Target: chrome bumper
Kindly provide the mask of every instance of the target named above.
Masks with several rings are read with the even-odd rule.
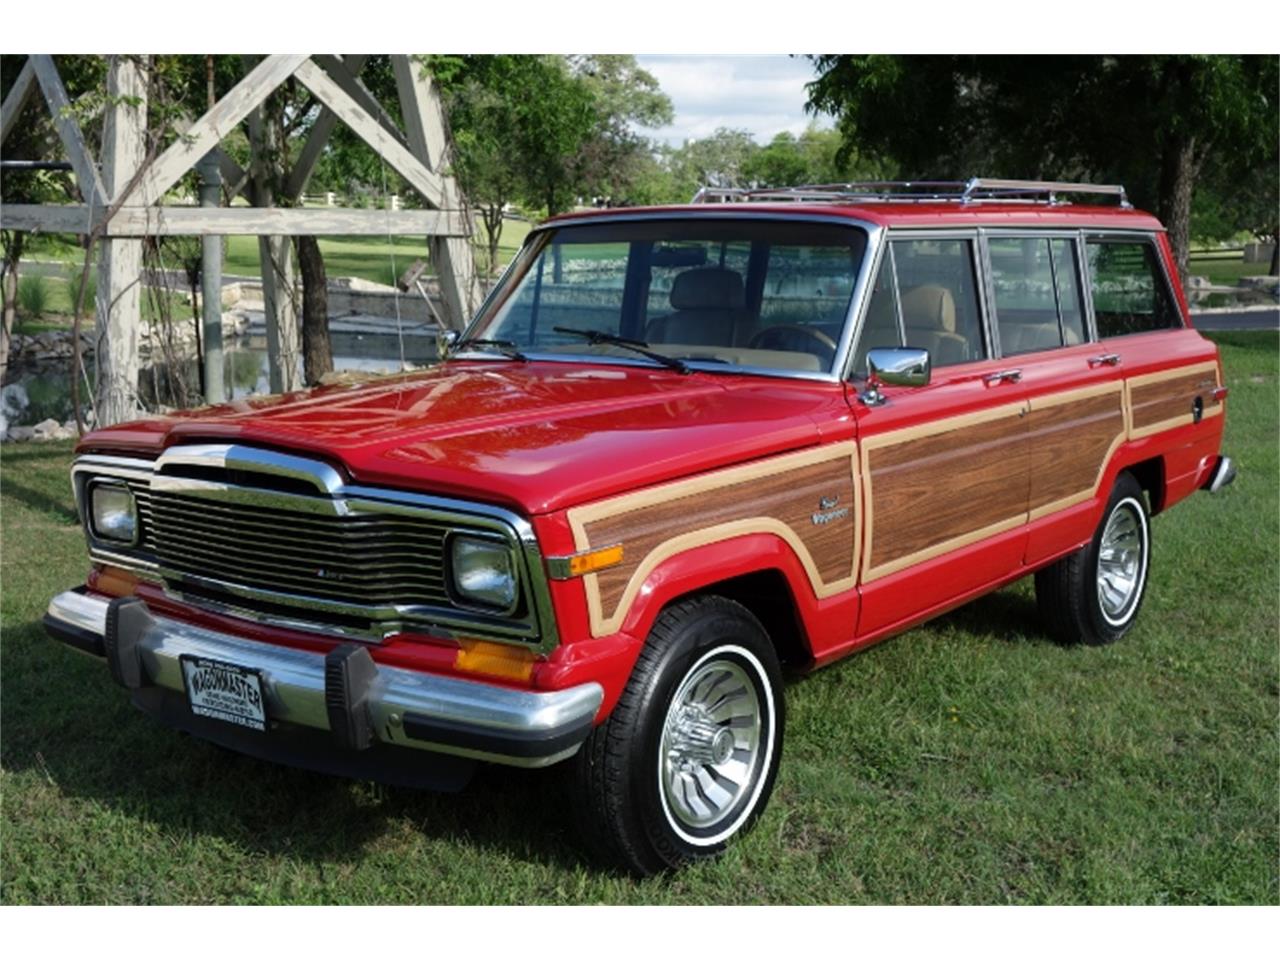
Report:
[[[531,692],[374,664],[365,647],[349,643],[326,655],[262,643],[151,614],[142,601],[132,598],[112,601],[71,590],[52,598],[44,622],[49,634],[85,652],[106,658],[116,681],[133,690],[156,687],[186,697],[180,658],[189,655],[228,662],[260,672],[268,719],[331,733],[336,748],[359,751],[375,743],[432,751],[526,767],[545,766],[573,755],[591,730],[604,690],[595,682],[553,692]]]
[[[1236,477],[1237,470],[1231,458],[1226,456],[1220,456],[1203,488],[1211,493],[1216,493],[1226,486],[1231,484]]]

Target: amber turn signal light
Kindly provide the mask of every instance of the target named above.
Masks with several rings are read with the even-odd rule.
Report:
[[[623,559],[623,547],[621,543],[567,556],[547,558],[548,573],[555,579],[568,579],[581,576],[620,564]]]
[[[500,643],[473,639],[462,639],[454,663],[456,670],[488,675],[510,680],[527,681],[532,675],[535,658],[533,651]]]

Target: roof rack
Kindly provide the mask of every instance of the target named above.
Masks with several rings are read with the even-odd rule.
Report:
[[[693,204],[759,202],[895,202],[899,203],[996,201],[1014,203],[1064,203],[1060,195],[1090,195],[1115,197],[1123,209],[1132,209],[1123,186],[1082,183],[984,178],[975,177],[965,181],[869,181],[774,188],[746,189],[704,187],[691,199]]]

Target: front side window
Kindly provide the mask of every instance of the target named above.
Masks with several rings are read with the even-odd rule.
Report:
[[[859,338],[852,372],[857,376],[865,375],[867,350],[883,346],[904,346],[928,349],[933,367],[944,367],[983,359],[987,356],[982,329],[971,240],[963,239],[892,240],[882,260]]]
[[[1069,240],[1040,237],[996,237],[988,241],[996,319],[1002,355],[1008,356],[1081,343],[1085,340],[1073,242]]]
[[[587,342],[573,331],[594,331],[643,343],[650,349],[692,365],[707,364],[718,370],[746,367],[783,371],[828,372],[833,366],[866,246],[866,233],[862,229],[841,224],[711,217],[569,225],[535,236],[467,337],[506,341],[527,355],[541,354],[558,359],[611,356],[635,360],[637,355],[618,345]]]
[[[1152,244],[1142,241],[1089,238],[1086,247],[1092,299],[1099,338],[1108,338],[1183,326],[1181,319]]]

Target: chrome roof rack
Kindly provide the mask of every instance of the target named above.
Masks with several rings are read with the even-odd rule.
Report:
[[[755,188],[749,189],[706,187],[700,189],[690,202],[695,204],[761,202],[825,202],[838,203],[893,202],[900,203],[993,201],[1015,203],[1065,203],[1061,195],[1091,195],[1117,198],[1120,208],[1132,209],[1123,186],[1055,181],[1018,180],[974,177],[966,181],[866,181],[830,184],[818,184],[779,188]]]

